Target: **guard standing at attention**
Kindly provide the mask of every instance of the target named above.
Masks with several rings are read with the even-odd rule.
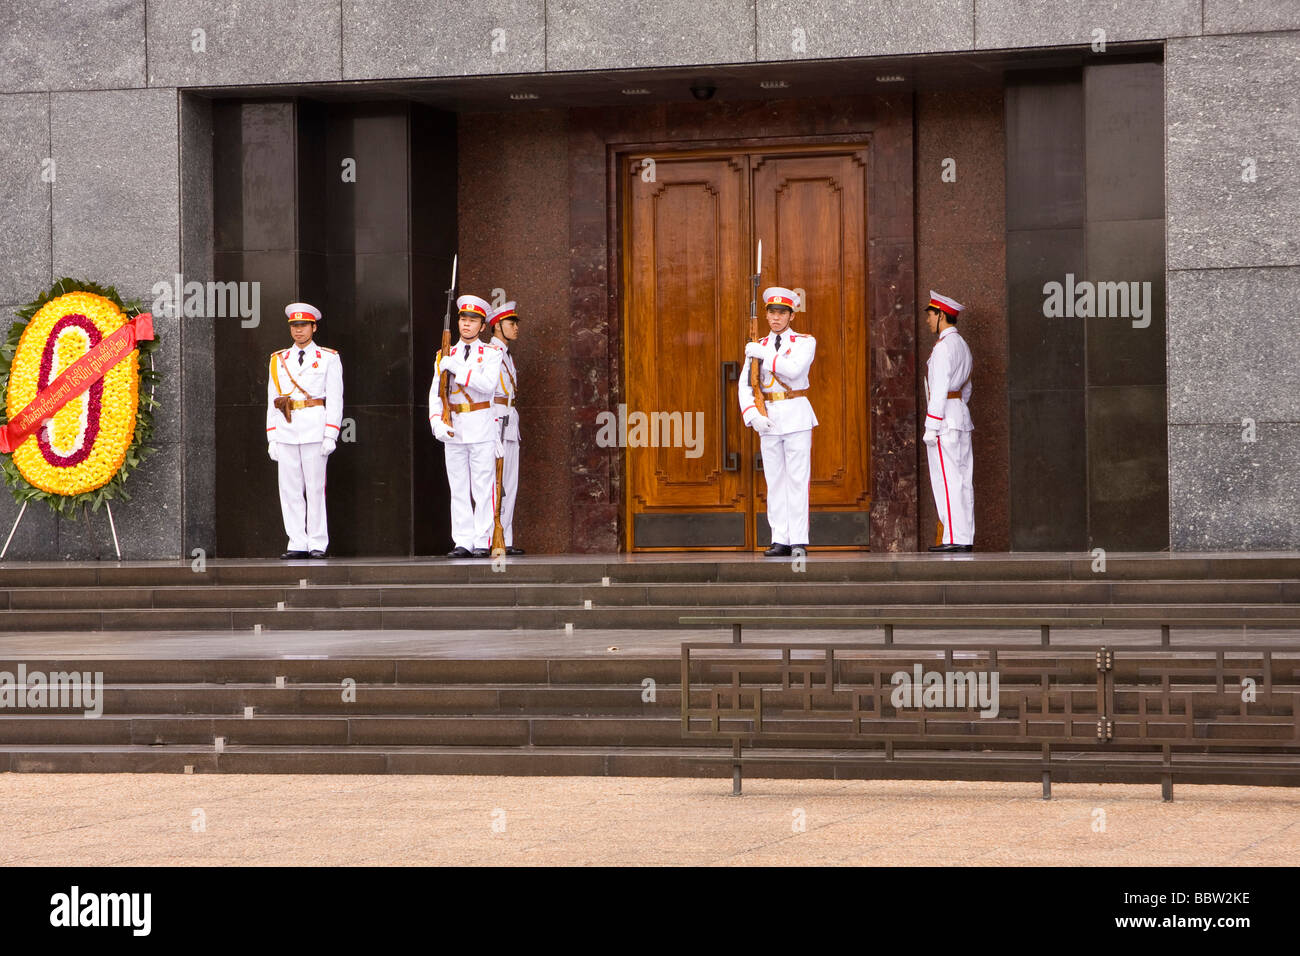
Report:
[[[973,467],[971,435],[973,427],[968,407],[972,392],[971,379],[973,360],[969,346],[957,332],[956,323],[965,306],[932,290],[926,312],[930,330],[939,336],[928,362],[926,381],[927,397],[926,428],[923,439],[927,449],[932,490],[943,531],[941,543],[928,548],[933,552],[973,552],[974,520]]]
[[[496,394],[504,350],[486,345],[478,339],[489,311],[489,302],[472,294],[457,298],[459,341],[445,353],[439,352],[429,397],[432,432],[445,446],[445,459],[451,498],[451,520],[454,548],[447,557],[488,557],[493,527],[493,497],[495,478],[496,417],[492,400]],[[451,427],[442,422],[443,405],[439,387],[444,370],[452,375],[449,393]]]
[[[342,419],[343,385],[340,357],[336,351],[314,343],[314,335],[322,314],[315,306],[301,302],[289,304],[285,309],[294,346],[271,354],[268,374],[266,431],[269,457],[278,464],[278,485],[284,525],[289,546],[280,558],[326,558],[328,547],[326,503],[326,461],[336,448]]]
[[[767,487],[767,516],[771,531],[771,546],[764,554],[774,557],[806,554],[809,541],[809,499],[812,429],[819,424],[808,397],[809,373],[817,344],[812,336],[794,331],[790,326],[794,309],[800,304],[798,295],[788,288],[770,287],[764,291],[765,315],[771,333],[759,341],[746,344],[746,362],[739,381],[739,397],[744,423],[760,434],[763,469]],[[759,362],[760,385],[766,405],[767,416],[758,413],[750,381],[749,362]]]
[[[519,324],[515,301],[510,301],[491,311],[487,322],[493,334],[488,344],[503,353],[497,388],[493,401],[493,407],[498,423],[498,433],[504,442],[503,459],[502,496],[500,515],[507,555],[523,555],[525,550],[513,546],[512,520],[517,497],[520,451],[520,436],[518,403],[517,370],[508,346],[517,341],[519,333]]]

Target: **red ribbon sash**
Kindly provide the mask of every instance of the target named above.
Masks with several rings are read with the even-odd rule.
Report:
[[[0,452],[10,453],[24,442],[45,421],[51,418],[69,402],[81,395],[136,348],[137,342],[153,340],[154,336],[151,313],[142,313],[129,321],[110,335],[65,370],[6,425],[0,427]]]

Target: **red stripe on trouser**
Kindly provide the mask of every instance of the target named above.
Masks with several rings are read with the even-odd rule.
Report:
[[[954,543],[953,536],[950,503],[948,491],[948,486],[946,478],[946,470],[944,466],[941,444],[941,439],[936,441],[936,447],[938,451],[941,468],[941,473],[944,483],[945,501],[948,517],[945,527],[948,534],[950,544]]]

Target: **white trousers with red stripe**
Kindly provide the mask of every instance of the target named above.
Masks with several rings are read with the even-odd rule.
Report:
[[[328,536],[325,490],[327,457],[322,454],[322,442],[307,444],[278,443],[278,483],[284,526],[288,541],[288,550],[296,551],[328,550]]]
[[[927,444],[931,485],[935,498],[938,516],[944,527],[943,544],[973,545],[974,525],[973,459],[970,431],[949,430],[941,434],[936,444]]]

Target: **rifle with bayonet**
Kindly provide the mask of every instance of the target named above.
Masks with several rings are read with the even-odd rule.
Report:
[[[441,353],[444,359],[451,356],[451,319],[455,296],[458,254],[453,256],[453,266],[450,286],[446,293],[447,297],[441,343]],[[443,423],[448,429],[448,436],[455,435],[450,429],[451,423],[450,389],[451,379],[450,372],[444,370],[441,375],[439,394],[441,398],[442,408],[441,418]]]
[[[760,239],[758,245],[756,271],[751,278],[751,294],[749,339],[751,343],[758,341],[757,305],[758,289],[761,278],[762,246]],[[749,358],[750,381],[755,407],[759,414],[766,417],[766,409],[761,384],[760,362]]]
[[[506,415],[499,420],[499,433],[497,447],[499,453],[496,458],[495,465],[494,524],[491,546],[491,557],[496,558],[506,554],[506,549],[501,514],[503,491],[503,463],[504,459],[506,426],[509,420],[509,410]]]

